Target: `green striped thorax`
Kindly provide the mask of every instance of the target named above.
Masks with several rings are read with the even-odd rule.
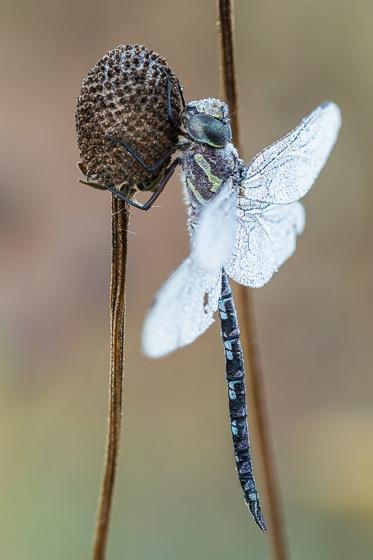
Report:
[[[189,194],[189,199],[193,206],[197,207],[204,204],[213,198],[220,190],[222,186],[235,170],[237,161],[237,152],[231,143],[232,135],[228,107],[225,103],[217,99],[208,98],[188,103],[182,115],[183,129],[188,140],[182,149],[184,153],[182,166],[184,183]]]

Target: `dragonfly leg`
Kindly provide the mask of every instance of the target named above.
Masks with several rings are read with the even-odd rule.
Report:
[[[179,127],[176,123],[173,117],[172,102],[172,82],[169,73],[162,66],[162,70],[166,77],[167,81],[167,114],[168,120],[171,126],[179,132],[182,133]],[[178,80],[178,91],[182,101],[183,108],[184,110],[186,106],[182,88]]]
[[[150,166],[147,165],[137,151],[133,148],[125,141],[109,134],[107,137],[113,144],[119,145],[123,147],[149,174],[154,175],[158,172],[165,162],[172,154],[178,147],[177,143],[173,146],[162,156],[155,163]]]
[[[171,178],[176,168],[180,164],[180,159],[176,158],[170,165],[166,170],[164,175],[158,184],[156,189],[149,199],[143,204],[140,203],[127,197],[119,191],[113,186],[106,186],[106,190],[112,193],[115,197],[124,202],[134,207],[145,211],[149,210],[154,203],[163,191],[168,182]]]
[[[245,501],[249,508],[257,524],[262,531],[266,530],[255,480],[253,470],[247,420],[247,412],[244,365],[237,317],[232,294],[227,275],[223,269],[222,274],[222,294],[219,301],[219,311],[221,323],[221,333],[224,345],[226,368],[226,375],[228,386],[229,408],[232,436],[237,472],[244,494]]]

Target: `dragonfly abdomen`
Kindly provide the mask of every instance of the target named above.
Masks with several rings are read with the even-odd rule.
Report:
[[[227,275],[223,270],[222,279],[222,292],[219,302],[219,311],[221,323],[221,333],[224,344],[224,348],[226,368],[226,377],[228,386],[229,408],[232,438],[238,477],[244,493],[245,500],[256,522],[262,531],[266,530],[253,472],[248,430],[244,364],[240,339],[240,335],[233,298]]]

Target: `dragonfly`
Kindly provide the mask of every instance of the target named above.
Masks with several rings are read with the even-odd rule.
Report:
[[[213,324],[215,311],[219,313],[225,358],[230,422],[236,468],[246,504],[259,528],[265,532],[265,523],[254,476],[248,427],[244,364],[238,323],[229,278],[244,286],[255,288],[264,286],[278,269],[295,252],[297,237],[302,233],[305,223],[304,209],[300,201],[310,189],[324,166],[336,141],[341,124],[341,112],[334,102],[324,102],[302,120],[291,132],[256,155],[249,165],[245,164],[232,142],[228,105],[219,99],[207,98],[186,103],[182,112],[179,140],[175,148],[176,155],[151,198],[151,204],[142,205],[147,210],[163,189],[176,167],[180,166],[187,214],[187,223],[190,236],[190,253],[160,289],[145,319],[142,336],[143,351],[148,357],[159,358],[193,342]],[[113,139],[130,152],[140,164],[142,159],[123,140]],[[135,206],[142,207],[139,202],[126,200],[116,189],[109,188],[113,194]],[[172,120],[172,109],[167,116]]]

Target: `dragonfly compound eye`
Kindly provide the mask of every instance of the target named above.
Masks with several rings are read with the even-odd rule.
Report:
[[[230,124],[208,115],[200,113],[194,114],[196,115],[191,116],[187,124],[188,131],[193,140],[215,147],[224,147],[227,143],[231,141],[232,136]]]

